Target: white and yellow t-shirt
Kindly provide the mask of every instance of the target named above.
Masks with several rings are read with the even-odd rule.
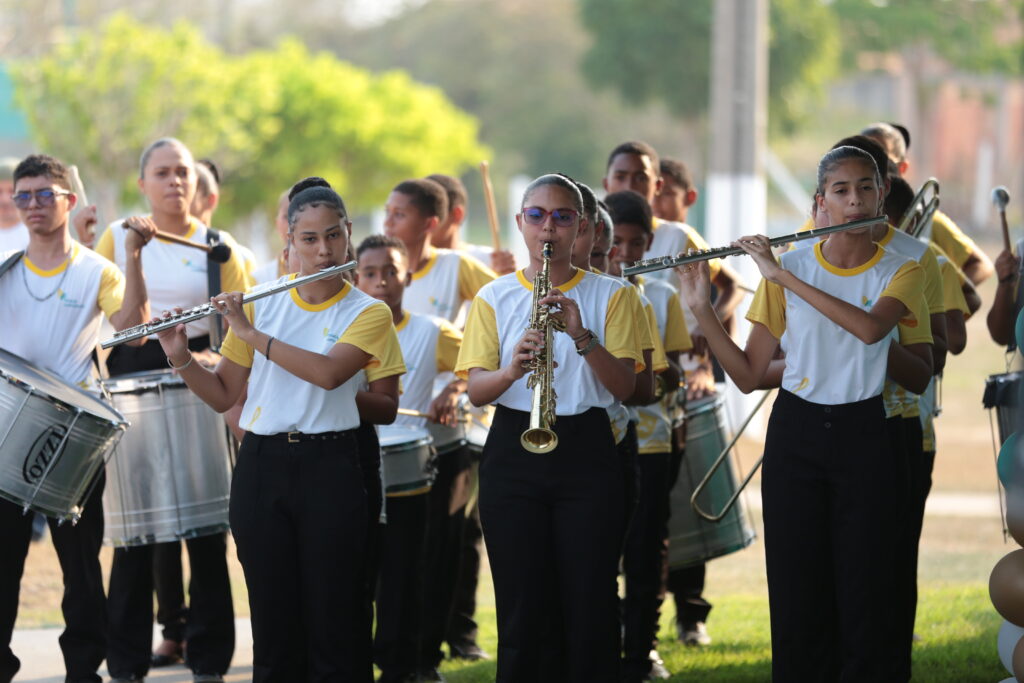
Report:
[[[512,351],[528,326],[533,294],[532,282],[520,271],[499,278],[481,289],[471,308],[456,369],[458,375],[465,378],[473,367],[494,371],[511,363]],[[628,288],[616,280],[577,269],[574,275],[558,288],[568,297],[576,301],[581,311],[583,326],[591,330],[602,344],[614,357],[632,360],[637,373],[644,369],[643,358],[638,341],[634,314],[627,295]],[[554,389],[557,396],[556,415],[578,415],[593,407],[607,409],[617,401],[590,368],[585,358],[578,354],[571,338],[566,333],[555,333],[551,358],[559,364],[554,373]],[[495,403],[505,407],[526,412],[530,411],[532,392],[527,387],[528,373],[514,383]]]
[[[103,314],[109,317],[121,309],[126,281],[120,270],[110,261],[73,241],[69,258],[52,270],[41,270],[26,255],[0,279],[0,346],[38,365],[49,369],[66,381],[87,389],[91,387],[91,353],[97,343]],[[14,252],[0,253],[0,264],[10,257]],[[54,292],[44,301],[36,301]]]
[[[889,344],[901,333],[895,328],[876,344],[867,345],[823,315],[809,304],[779,285],[762,280],[747,315],[749,321],[763,324],[780,342],[787,359],[781,387],[810,402],[828,405],[843,404],[863,400],[881,394],[886,375]],[[839,268],[827,262],[822,252],[822,243],[817,243],[811,248],[787,252],[781,256],[781,265],[801,280],[831,295],[869,311],[881,297],[894,297],[908,308],[909,314],[900,322],[907,330],[904,343],[932,343],[929,320],[922,295],[923,275],[920,266],[914,261],[887,251],[879,245],[874,256],[861,266],[847,269]]]
[[[403,311],[403,319],[395,326],[406,370],[403,380],[399,408],[427,412],[437,393],[436,379],[440,373],[450,373],[454,371],[462,341],[462,333],[443,319]],[[402,415],[398,415],[394,423],[427,428],[433,437],[435,446],[443,446],[461,437],[458,431],[445,426],[426,422],[424,418]]]
[[[887,250],[918,262],[922,269],[924,275],[922,292],[929,314],[942,314],[945,309],[941,272],[934,253],[927,243],[917,239],[888,225],[886,234],[876,242]],[[919,416],[918,397],[887,377],[883,394],[887,417],[900,415],[908,419]],[[905,343],[901,327],[900,344]]]
[[[428,247],[428,262],[412,275],[411,284],[406,288],[403,298],[403,306],[411,312],[438,317],[453,322],[458,315],[463,302],[472,300],[482,287],[496,278],[495,273],[476,259],[451,250]]]
[[[156,316],[178,307],[185,309],[208,303],[207,258],[203,251],[193,248],[168,242],[155,238],[140,251],[151,312]],[[121,227],[123,221],[119,220],[110,224],[98,240],[95,251],[105,258],[114,262],[123,270],[126,262],[125,242],[126,230]],[[233,249],[230,259],[221,266],[221,291],[245,291],[249,284],[240,253]],[[189,339],[209,334],[211,317],[206,317],[186,324],[186,333]],[[192,242],[206,244],[207,227],[196,219],[192,219],[190,230],[183,236]]]
[[[346,281],[341,290],[325,302],[313,305],[303,300],[296,289],[249,303],[244,306],[246,316],[257,329],[285,343],[316,353],[327,354],[336,343],[348,343],[373,356],[365,368],[368,382],[404,373],[405,369],[390,310],[387,305],[360,292]],[[329,391],[302,380],[260,354],[254,354],[253,347],[241,341],[230,328],[220,351],[224,357],[242,366],[251,368],[247,397],[238,423],[246,430],[263,435],[294,431],[311,434],[356,428],[360,421],[355,399],[363,380],[359,372],[339,387]],[[294,273],[280,279],[295,279]]]
[[[954,265],[962,269],[967,260],[977,249],[976,244],[956,224],[951,218],[940,210],[936,210],[932,218],[931,241],[941,248]]]
[[[637,276],[637,285],[643,295],[651,304],[652,323],[665,352],[682,352],[692,348],[692,342],[687,329],[676,290],[669,283]],[[633,407],[632,410],[637,420],[637,433],[640,453],[662,453],[671,451],[672,424],[674,400],[674,392],[669,392],[659,401],[650,405]]]

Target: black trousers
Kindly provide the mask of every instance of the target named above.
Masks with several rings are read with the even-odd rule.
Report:
[[[597,408],[575,416],[559,416],[554,427],[560,441],[556,451],[541,455],[524,451],[518,437],[529,425],[529,414],[498,407],[487,439],[480,468],[481,519],[495,588],[498,634],[497,682],[535,683],[545,681],[601,683],[619,680],[620,631],[617,604],[617,570],[623,536],[623,464],[614,443],[607,413]],[[558,623],[557,637],[548,638],[550,621]]]
[[[479,504],[472,506],[465,519],[463,530],[458,576],[454,591],[452,612],[445,638],[453,655],[477,646],[478,626],[475,621],[476,599],[481,561],[483,537],[480,519]]]
[[[373,670],[373,645],[374,599],[378,577],[378,570],[380,559],[380,546],[383,533],[383,525],[379,522],[384,498],[381,477],[381,455],[378,436],[374,424],[362,422],[356,432],[358,442],[360,465],[367,501],[367,519],[364,567],[364,575],[361,582],[362,620],[355,631],[355,636],[361,639],[356,648],[357,655],[361,655],[359,672],[368,669]]]
[[[772,640],[772,670],[774,683],[813,683],[818,681],[871,682],[900,680],[893,668],[895,642],[877,611],[878,600],[892,594],[896,574],[892,560],[900,539],[890,515],[907,493],[907,472],[903,461],[893,452],[880,397],[832,406],[810,403],[786,391],[780,391],[769,421],[762,474],[762,495]]]
[[[105,656],[106,644],[106,618],[102,571],[98,557],[103,538],[104,525],[102,503],[105,475],[100,471],[100,478],[85,505],[77,525],[66,522],[59,525],[52,519],[48,520],[53,542],[63,574],[64,592],[61,606],[65,622],[65,629],[59,639],[68,683],[99,683],[103,680],[96,673]],[[20,668],[20,662],[9,647],[17,615],[21,580],[30,543],[33,514],[23,514],[19,505],[0,498],[0,634],[0,681],[10,682]]]
[[[187,540],[191,576],[189,588],[190,612],[183,636],[187,640],[186,665],[197,674],[225,674],[229,668],[234,649],[235,639],[233,609],[226,557],[226,534],[218,533]],[[113,677],[144,677],[149,670],[152,644],[153,604],[153,577],[154,545],[115,549],[107,604],[109,624],[109,639],[107,653],[108,669]]]
[[[641,475],[638,462],[639,450],[635,423],[629,420],[624,436],[615,447],[622,462],[624,470],[622,480],[624,492],[624,519],[623,530],[626,534],[631,527],[633,518],[637,511],[638,500]],[[623,541],[624,546],[626,542],[625,535]]]
[[[441,647],[452,618],[453,604],[459,573],[466,516],[464,504],[452,512],[451,504],[455,483],[472,465],[468,447],[464,446],[439,454],[436,477],[428,497],[428,527],[425,545],[423,605],[421,624],[421,668],[428,669],[436,666],[445,658]]]
[[[665,521],[662,557],[662,569],[663,585],[659,601],[663,603],[665,591],[670,591],[673,595],[676,611],[676,623],[682,627],[688,627],[700,622],[706,622],[713,606],[703,597],[706,575],[706,562],[680,568],[669,569],[668,564],[668,523],[671,512],[670,508]],[[685,456],[685,443],[678,443],[677,434],[673,433],[673,449],[670,460],[668,491],[669,497],[677,481],[682,461]]]
[[[655,648],[661,602],[662,568],[665,526],[669,508],[668,485],[671,453],[639,453],[638,460],[639,475],[637,505],[627,532],[622,564],[625,581],[625,596],[622,602],[623,630],[623,680],[642,681],[651,669],[650,651]]]
[[[418,670],[420,661],[421,623],[423,604],[425,544],[428,526],[429,494],[424,493],[413,496],[387,497],[385,504],[387,521],[383,529],[376,599],[376,630],[374,640],[374,660],[383,673],[379,681],[386,683],[401,681]]]
[[[917,588],[918,548],[924,520],[924,508],[931,485],[931,467],[934,461],[934,452],[929,459],[923,451],[923,431],[919,416],[899,419],[903,434],[903,443],[907,460],[909,476],[909,489],[906,503],[904,507],[905,514],[904,537],[900,544],[898,557],[902,568],[902,580],[898,586],[895,598],[897,605],[902,605],[896,639],[901,648],[898,660],[901,666],[901,681],[911,680],[913,636],[915,625],[918,593]]]
[[[153,544],[153,579],[157,602],[156,620],[162,626],[162,638],[180,643],[184,642],[188,611],[185,600],[182,564],[181,541]]]
[[[257,683],[298,683],[303,681],[370,683],[373,674],[361,649],[366,640],[364,611],[365,547],[367,528],[367,505],[356,430],[350,430],[333,439],[289,443],[282,437],[262,437],[248,432],[243,439],[232,483],[229,519],[248,587],[254,647],[253,680]]]

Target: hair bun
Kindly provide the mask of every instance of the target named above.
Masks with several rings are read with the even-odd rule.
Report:
[[[329,183],[324,178],[316,176],[311,176],[303,179],[294,184],[287,195],[290,202],[299,193],[306,189],[317,187],[321,187],[329,189],[333,189]]]

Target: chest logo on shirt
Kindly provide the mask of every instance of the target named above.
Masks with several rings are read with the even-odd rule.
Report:
[[[872,299],[870,299],[862,295],[862,305],[866,308],[870,308],[873,304],[873,303]]]
[[[449,312],[450,306],[442,303],[435,297],[431,296],[428,300],[429,305],[436,309],[440,313],[440,317],[446,317],[448,312]]]
[[[63,306],[70,308],[80,309],[84,307],[80,301],[72,297],[67,296],[67,293],[61,287],[57,291],[57,297]]]
[[[323,330],[323,335],[326,341],[332,344],[336,344],[340,337],[337,333],[331,332],[326,326]]]
[[[182,258],[182,265],[192,272],[202,273],[206,273],[206,266],[205,261],[194,262],[190,259],[186,258]]]

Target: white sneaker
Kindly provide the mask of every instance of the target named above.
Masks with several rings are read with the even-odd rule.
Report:
[[[708,633],[704,622],[694,622],[696,623],[680,624],[679,629],[679,640],[687,646],[707,646],[711,644],[712,640]]]

